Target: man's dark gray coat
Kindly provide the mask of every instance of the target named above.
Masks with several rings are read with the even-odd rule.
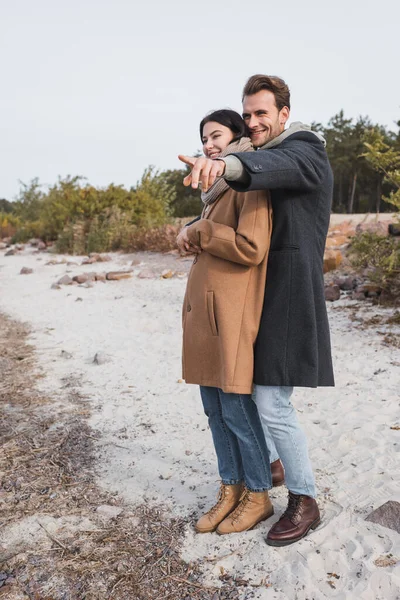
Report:
[[[334,385],[329,328],[324,294],[323,257],[330,216],[333,185],[333,176],[323,143],[311,131],[300,131],[290,135],[274,148],[252,152],[235,154],[244,166],[247,175],[245,182],[228,181],[230,186],[238,191],[269,189],[271,193],[273,212],[273,227],[262,318],[255,349],[255,366],[254,383],[267,386],[296,386],[313,387]]]

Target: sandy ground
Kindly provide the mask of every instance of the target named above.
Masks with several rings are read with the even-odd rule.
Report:
[[[91,288],[64,285],[59,291],[49,287],[65,274],[130,268],[132,256],[114,255],[111,263],[82,266],[44,265],[48,260],[61,257],[34,253],[29,248],[18,255],[6,257],[0,251],[0,310],[31,325],[32,331],[29,341],[36,347],[45,376],[40,383],[42,390],[62,402],[66,379],[79,388],[92,412],[90,425],[101,434],[98,444],[98,480],[105,489],[116,492],[128,503],[162,503],[176,516],[191,518],[213,502],[219,482],[211,439],[196,387],[180,383],[181,304],[187,279],[139,279],[136,274],[149,266],[159,273],[166,267],[186,272],[191,263],[168,256],[136,254],[132,279],[96,284]],[[294,401],[308,436],[324,523],[300,543],[281,549],[268,548],[262,538],[287,504],[285,487],[272,492],[276,516],[251,532],[221,538],[214,534],[196,535],[188,523],[182,555],[187,561],[201,560],[206,581],[215,585],[222,571],[244,577],[257,584],[265,580],[266,586],[254,588],[248,598],[303,599],[338,598],[342,599],[385,600],[400,598],[400,564],[380,568],[374,561],[389,555],[400,560],[400,536],[396,532],[365,521],[366,514],[386,501],[400,499],[399,470],[400,431],[390,428],[399,423],[400,354],[398,348],[382,344],[386,326],[363,328],[363,321],[373,314],[391,314],[363,303],[356,312],[352,301],[342,300],[329,306],[337,387],[333,389],[297,390]],[[23,266],[35,269],[32,275],[19,275]],[[101,365],[92,363],[96,353],[101,353]]]

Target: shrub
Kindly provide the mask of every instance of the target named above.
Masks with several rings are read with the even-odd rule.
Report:
[[[398,238],[390,236],[384,236],[369,232],[364,232],[353,237],[349,251],[349,257],[352,264],[355,268],[362,269],[368,269],[370,280],[377,284],[393,298],[400,297],[400,243]]]

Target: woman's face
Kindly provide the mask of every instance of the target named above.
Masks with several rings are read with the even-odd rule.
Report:
[[[206,123],[203,128],[203,134],[202,138],[203,146],[203,151],[205,156],[212,159],[218,157],[223,150],[227,147],[234,137],[234,133],[227,127],[217,122],[210,121]]]

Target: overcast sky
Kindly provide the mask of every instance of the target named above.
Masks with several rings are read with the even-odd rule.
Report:
[[[348,118],[368,114],[373,121],[395,128],[394,121],[400,119],[399,35],[400,7],[398,0],[337,0],[327,3],[320,0],[250,1],[184,0],[0,0],[0,62],[1,82],[0,105],[0,198],[13,199],[19,190],[18,179],[27,182],[36,176],[45,184],[55,183],[58,175],[83,175],[97,187],[112,183],[133,186],[150,163],[160,169],[179,168],[178,153],[192,153],[200,148],[198,124],[204,114],[213,109],[228,107],[241,111],[241,90],[247,78],[254,73],[277,74],[286,80],[292,91],[292,121],[318,121],[324,123],[342,108]]]

